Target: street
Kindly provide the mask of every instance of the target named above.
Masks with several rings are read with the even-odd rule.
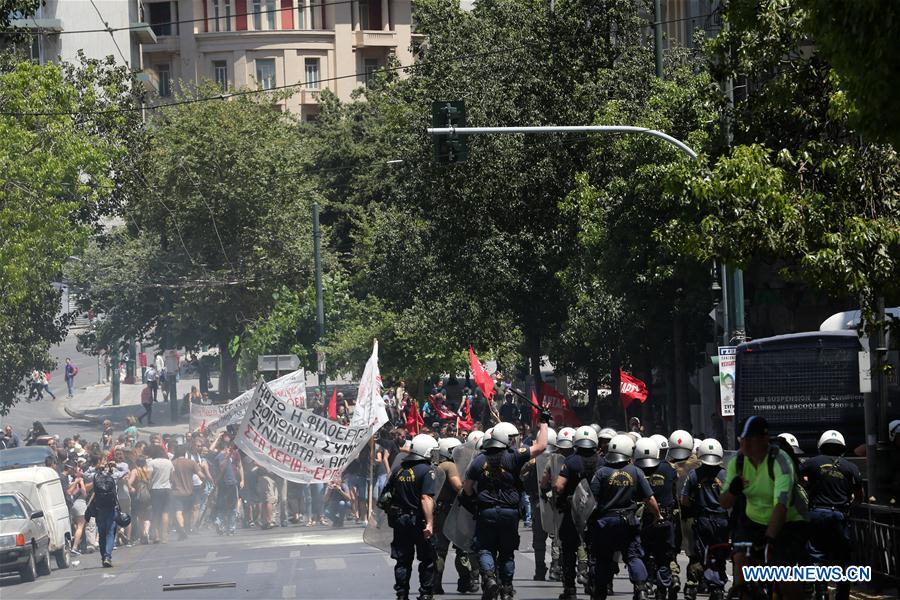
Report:
[[[393,598],[393,561],[388,554],[362,544],[362,526],[354,525],[344,529],[293,527],[266,531],[240,529],[235,537],[219,537],[209,529],[184,541],[116,549],[113,555],[114,569],[103,569],[97,553],[73,557],[77,563],[67,570],[54,569],[51,575],[28,584],[19,583],[18,574],[0,579],[0,594],[4,599],[49,597],[62,598],[111,598],[221,599],[240,598],[285,599],[293,598],[338,599]],[[515,584],[518,598],[525,600],[554,598],[562,591],[559,582],[532,582],[534,560],[530,545],[531,534],[522,529]],[[235,588],[181,590],[163,593],[164,584],[235,582]],[[447,599],[476,598],[481,596],[454,594],[456,575],[450,555],[443,580]],[[617,594],[630,595],[631,589],[623,570],[615,582]],[[415,567],[410,589],[415,592],[418,584]]]

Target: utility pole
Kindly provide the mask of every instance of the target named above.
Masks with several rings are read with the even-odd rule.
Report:
[[[116,342],[111,350],[111,387],[112,405],[116,406],[120,405],[120,383],[119,356],[118,343]]]
[[[313,203],[313,230],[315,279],[317,312],[317,327],[318,345],[322,344],[325,333],[324,305],[322,279],[321,252],[321,238],[318,202]],[[321,347],[317,353],[317,370],[320,396],[325,402],[326,392],[326,368],[324,352]]]
[[[654,44],[656,72],[656,77],[660,79],[664,79],[663,58],[662,19],[662,13],[661,0],[654,0]]]

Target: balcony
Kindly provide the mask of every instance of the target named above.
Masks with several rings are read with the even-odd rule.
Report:
[[[158,40],[156,35],[152,28],[149,24],[141,22],[131,22],[130,27],[131,34],[139,43],[146,44],[156,44]]]
[[[388,48],[395,48],[398,44],[396,31],[359,30],[354,32],[353,45],[357,48],[375,47]]]

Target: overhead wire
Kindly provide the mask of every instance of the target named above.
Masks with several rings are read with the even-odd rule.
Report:
[[[90,0],[91,4],[96,12],[101,22],[106,28],[106,30],[109,34],[120,56],[127,67],[131,67],[129,61],[125,56],[120,47],[115,37],[113,29],[109,27],[109,25],[102,15],[94,0]]]

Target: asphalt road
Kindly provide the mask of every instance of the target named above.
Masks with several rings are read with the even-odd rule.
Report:
[[[75,380],[77,394],[78,388],[97,383],[97,361],[96,357],[80,353],[76,350],[76,336],[71,332],[65,341],[51,349],[51,354],[57,361],[57,367],[51,374],[50,388],[56,396],[55,401],[45,392],[43,400],[28,402],[23,398],[13,407],[8,415],[0,417],[0,421],[3,425],[10,424],[22,440],[34,421],[41,421],[50,434],[59,434],[61,438],[77,433],[88,436],[93,439],[99,436],[98,426],[89,422],[72,419],[62,410],[67,392],[64,377],[65,358],[69,356],[80,371]]]
[[[220,537],[210,531],[204,531],[183,542],[171,541],[165,544],[116,549],[113,556],[114,568],[102,569],[98,553],[74,557],[78,563],[67,570],[54,569],[50,575],[28,584],[19,583],[18,574],[0,578],[0,595],[4,600],[39,598],[139,599],[152,598],[197,600],[243,598],[274,599],[306,598],[320,600],[369,599],[393,599],[393,562],[388,554],[362,544],[362,526],[351,526],[337,531],[326,527],[310,528],[293,526],[268,531],[240,530],[235,537]],[[555,599],[562,590],[559,583],[532,581],[534,563],[530,545],[530,533],[523,532],[514,585],[520,600]],[[235,582],[235,588],[181,590],[164,592],[163,585],[197,582]],[[455,589],[456,576],[451,555],[444,576],[444,587],[449,592]],[[622,571],[615,583],[618,597],[630,597],[632,589]],[[481,596],[449,594],[440,597],[454,600]],[[410,589],[417,590],[417,577],[414,573]]]

